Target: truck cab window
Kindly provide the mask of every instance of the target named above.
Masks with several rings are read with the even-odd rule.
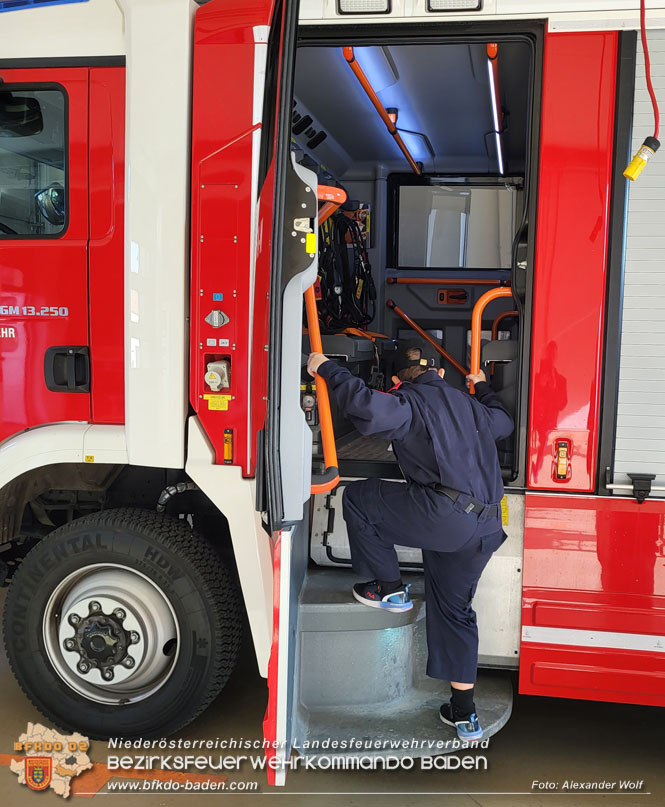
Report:
[[[13,237],[30,238],[57,237],[65,231],[67,217],[66,166],[66,98],[63,90],[54,88],[37,89],[23,85],[4,85],[0,90],[0,238],[9,239]]]

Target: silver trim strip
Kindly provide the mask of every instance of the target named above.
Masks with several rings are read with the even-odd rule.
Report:
[[[291,569],[291,562],[293,527],[282,531],[279,540],[281,544],[280,557],[278,647],[277,678],[276,739],[278,745],[275,751],[276,762],[275,773],[275,786],[285,786],[287,762],[291,749],[287,744],[288,708],[289,704],[288,699],[289,637],[290,633],[289,616]]]
[[[546,627],[522,626],[522,642],[563,645],[572,645],[595,648],[607,648],[665,653],[665,636],[625,633],[605,631],[591,631],[571,629]]]

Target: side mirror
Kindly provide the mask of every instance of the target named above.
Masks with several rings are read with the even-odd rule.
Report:
[[[37,135],[43,130],[43,119],[39,101],[35,98],[16,96],[6,91],[0,91],[0,137],[21,137]]]
[[[51,223],[57,225],[62,225],[65,220],[65,192],[63,186],[58,182],[54,182],[34,195],[38,209],[41,215]]]

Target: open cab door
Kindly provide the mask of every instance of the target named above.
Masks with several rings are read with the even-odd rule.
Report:
[[[248,586],[246,573],[243,592],[260,668],[268,673],[269,701],[264,726],[270,784],[282,784],[292,739],[288,713],[293,701],[296,620],[299,586],[307,567],[312,436],[299,402],[300,386],[303,294],[316,278],[316,174],[290,162],[289,151],[293,60],[298,9],[298,0],[212,0],[196,10],[194,64],[192,206],[192,320],[190,400],[220,463],[238,466],[247,484],[237,490],[250,490],[249,478],[256,477],[257,506],[270,536],[272,568],[266,567],[266,586],[257,575]],[[259,526],[255,544],[250,538],[235,550],[238,567],[263,570],[263,549],[268,540]],[[236,518],[235,533],[243,533],[237,521],[252,518],[239,498],[228,518]],[[214,369],[224,368],[223,383],[210,387]],[[272,576],[272,635],[270,636],[270,581]]]

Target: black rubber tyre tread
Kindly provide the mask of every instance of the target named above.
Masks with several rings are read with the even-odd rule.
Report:
[[[30,570],[31,563],[40,553],[63,539],[91,527],[103,528],[108,527],[151,540],[157,545],[176,554],[195,571],[197,590],[215,616],[209,652],[215,656],[208,674],[203,695],[189,711],[167,725],[159,725],[157,714],[154,729],[142,730],[140,737],[169,736],[192,721],[208,707],[224,687],[236,664],[242,641],[244,616],[240,593],[231,575],[214,547],[204,538],[191,529],[186,522],[168,515],[135,508],[117,508],[96,513],[77,519],[53,531],[33,548],[20,565],[8,589],[3,616],[3,639],[10,666],[21,688],[33,705],[60,728],[82,730],[77,726],[67,723],[67,717],[50,708],[33,690],[20,671],[9,636],[8,618],[12,611],[14,593]],[[86,727],[85,733],[93,739],[105,739],[111,735]],[[50,595],[50,591],[43,595],[44,606]],[[51,666],[44,654],[44,665]],[[131,732],[124,731],[122,736],[131,736]],[[181,633],[187,626],[180,624]],[[127,709],[124,705],[114,709]],[[54,677],[57,672],[49,670]],[[87,699],[77,696],[82,702]]]

